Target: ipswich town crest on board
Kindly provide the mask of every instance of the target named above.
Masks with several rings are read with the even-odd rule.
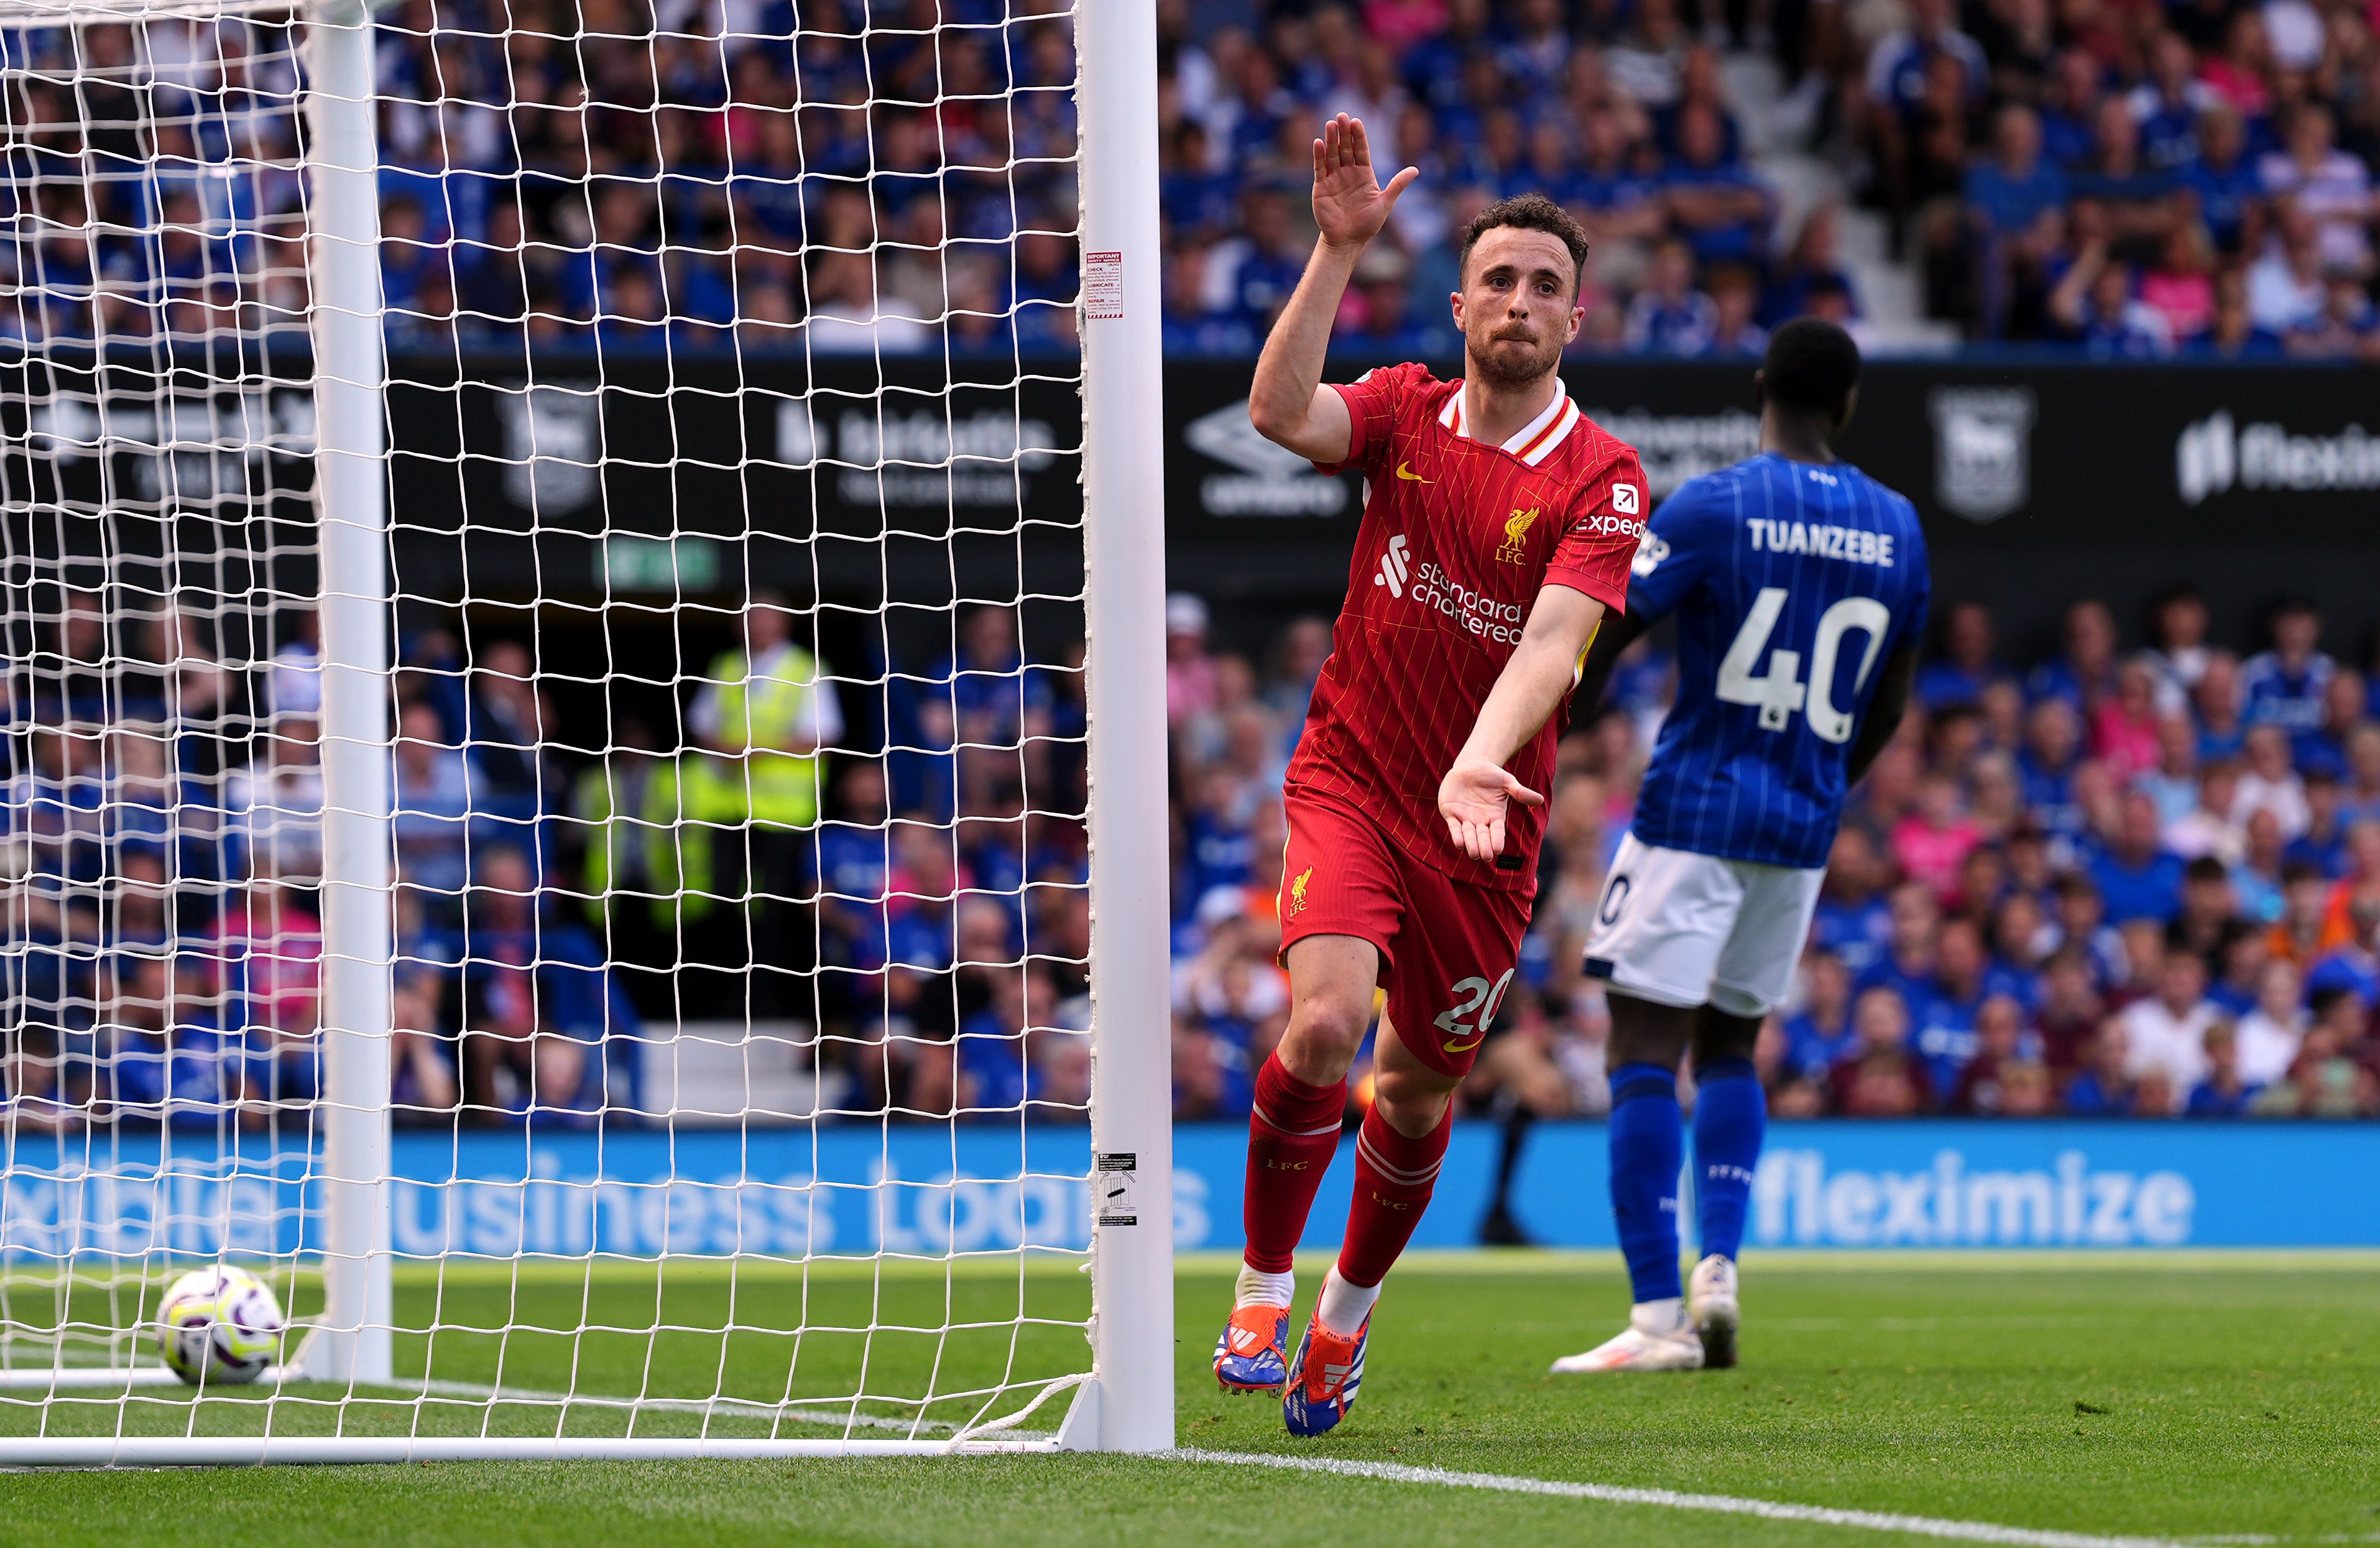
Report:
[[[1975,523],[1990,522],[2022,507],[2029,498],[2029,442],[2036,412],[2035,396],[2029,388],[1935,388],[1929,398],[1929,413],[1936,433],[1936,496],[1943,507]]]

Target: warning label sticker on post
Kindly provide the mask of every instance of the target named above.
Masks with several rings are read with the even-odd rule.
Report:
[[[1087,317],[1091,320],[1121,320],[1123,316],[1123,255],[1119,251],[1096,251],[1087,253],[1084,260],[1083,290]]]
[[[1097,1225],[1105,1226],[1133,1226],[1138,1224],[1135,1200],[1136,1157],[1135,1153],[1101,1153],[1095,1159],[1094,1195]]]

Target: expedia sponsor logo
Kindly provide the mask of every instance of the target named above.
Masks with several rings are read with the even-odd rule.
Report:
[[[1596,407],[1586,414],[1602,429],[1636,449],[1645,476],[1646,492],[1658,501],[1693,478],[1718,470],[1759,454],[1759,423],[1756,417],[1736,409],[1711,416],[1653,415],[1641,410],[1616,411]],[[1638,514],[1637,504],[1620,505],[1623,488],[1632,502],[1641,499],[1633,486],[1614,486],[1614,502],[1621,514]]]
[[[1608,513],[1598,513],[1588,519],[1585,525],[1588,531],[1597,536],[1644,538],[1646,525],[1641,521],[1628,519],[1625,515]]]
[[[2380,489],[2380,437],[2353,423],[2335,435],[2293,435],[2282,425],[2268,422],[2237,426],[2227,408],[2186,427],[2176,441],[2176,473],[2181,502],[2191,506],[2236,489],[2250,490],[2334,491]]]
[[[1943,388],[1934,389],[1927,403],[1936,435],[1936,493],[1946,509],[1977,523],[1993,521],[2022,506],[2029,498],[2030,434],[2036,414],[2035,395],[2027,388]]]
[[[1250,422],[1245,398],[1191,421],[1182,431],[1185,445],[1197,454],[1237,471],[1209,475],[1199,481],[1199,500],[1207,514],[1218,517],[1326,517],[1338,514],[1348,503],[1348,490],[1341,478],[1319,474],[1306,459],[1263,438]]]

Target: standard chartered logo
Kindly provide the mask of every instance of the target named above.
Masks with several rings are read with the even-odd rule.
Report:
[[[1386,587],[1393,599],[1409,599],[1473,635],[1499,644],[1517,644],[1527,611],[1524,602],[1506,601],[1453,580],[1436,562],[1425,561],[1416,567],[1405,536],[1392,536],[1377,566],[1372,584]]]
[[[2230,412],[2225,408],[2186,427],[2177,439],[2176,469],[2179,494],[2185,504],[2193,505],[2234,489],[2319,491],[2380,489],[2380,437],[2353,423],[2335,435],[2294,435],[2282,425],[2268,422],[2237,426]]]
[[[1414,600],[1472,634],[1498,644],[1517,644],[1526,613],[1524,603],[1502,600],[1454,580],[1435,562],[1424,562],[1411,588]]]

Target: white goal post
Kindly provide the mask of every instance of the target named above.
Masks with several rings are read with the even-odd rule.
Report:
[[[0,490],[8,638],[0,1036],[0,1467],[1153,1450],[1175,1444],[1156,0],[987,0],[932,8],[685,0],[552,5],[369,0],[0,0],[0,152],[11,161],[0,319]],[[185,1386],[158,1363],[152,1325],[167,1282],[214,1263],[253,1269],[292,1318],[280,1356],[253,1384]],[[737,31],[788,8],[791,32]]]

